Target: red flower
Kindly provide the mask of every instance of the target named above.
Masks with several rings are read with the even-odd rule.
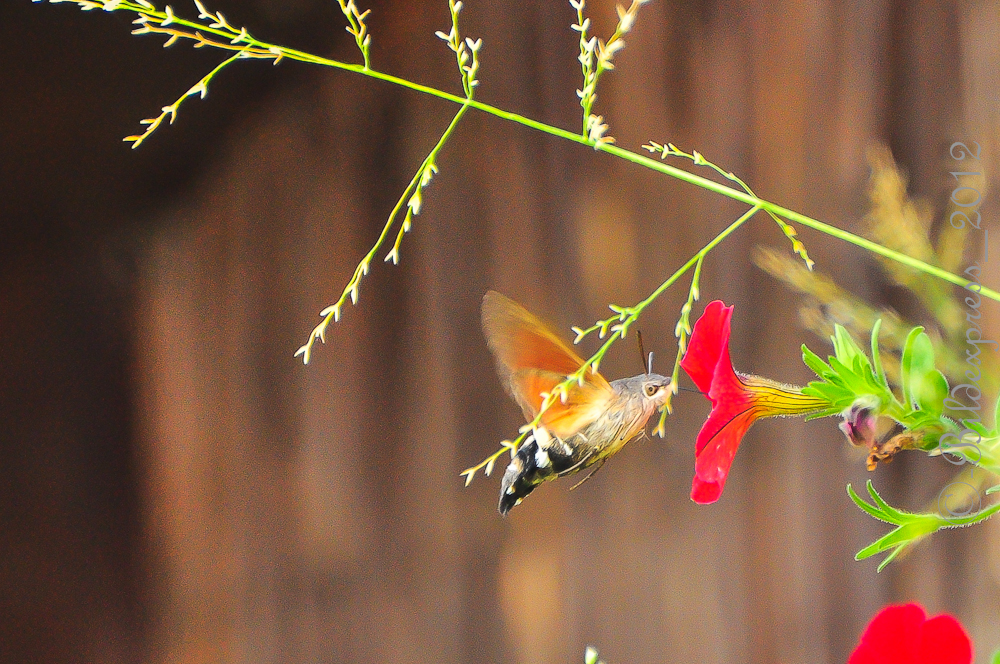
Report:
[[[803,395],[798,388],[778,383],[761,377],[739,374],[733,368],[729,351],[730,323],[733,307],[726,307],[722,301],[714,301],[707,306],[702,316],[695,324],[686,353],[681,364],[696,385],[712,401],[712,410],[698,435],[696,443],[696,466],[691,495],[692,500],[701,504],[713,503],[721,496],[730,468],[742,437],[756,420],[765,417],[804,414],[819,411],[828,405],[825,400]]]
[[[922,607],[914,603],[886,607],[872,619],[861,638],[860,643],[848,660],[848,664],[971,664],[973,656],[972,644],[961,625],[954,617],[944,614],[928,619]]]

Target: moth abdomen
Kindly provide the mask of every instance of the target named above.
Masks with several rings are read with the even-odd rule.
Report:
[[[564,453],[558,449],[559,445],[551,445],[546,448],[539,446],[538,442],[532,438],[520,447],[505,470],[501,485],[501,491],[498,510],[504,516],[539,485],[558,476],[574,466],[574,459],[572,453]]]

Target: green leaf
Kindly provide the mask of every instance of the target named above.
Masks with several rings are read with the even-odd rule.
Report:
[[[868,480],[866,485],[870,495],[882,512],[891,517],[890,522],[898,524],[903,522],[904,517],[912,516],[911,514],[903,512],[892,507],[886,502],[874,488],[872,481]]]
[[[942,425],[942,419],[938,416],[931,413],[920,411],[913,411],[906,416],[905,420],[902,424],[921,440],[927,440],[934,443],[934,447],[937,447],[938,440],[949,428]]]
[[[885,391],[886,387],[876,375],[871,363],[867,357],[861,356],[864,357],[864,361],[859,363],[857,370],[870,392],[879,393]]]
[[[845,354],[845,350],[843,348],[843,341],[841,333],[841,326],[837,323],[835,326],[834,333],[831,337],[831,341],[834,349],[834,356],[841,357]]]
[[[1000,503],[995,504],[974,514],[958,518],[947,518],[935,513],[909,513],[890,506],[878,493],[874,488],[873,483],[869,480],[866,485],[872,500],[871,504],[860,497],[848,483],[847,490],[853,502],[861,509],[874,518],[897,526],[896,528],[858,552],[854,559],[862,560],[881,553],[891,552],[878,566],[879,572],[905,548],[941,529],[960,527],[984,521],[1000,511]]]
[[[861,363],[857,357],[853,362],[854,366],[849,366],[840,365],[839,361],[835,358],[831,358],[831,365],[838,370],[846,389],[848,389],[855,398],[881,391],[877,386],[873,386],[869,380],[870,370],[866,359]]]
[[[943,374],[935,368],[933,345],[928,335],[922,331],[914,335],[915,328],[907,338],[907,353],[903,355],[907,364],[907,381],[904,385],[904,391],[908,393],[911,400],[923,411],[939,416],[943,413],[944,400],[948,395],[948,384]]]
[[[878,574],[903,551],[904,547],[901,546],[892,551],[876,568]]]
[[[961,518],[942,518],[946,525],[940,526],[948,528],[960,527],[970,525],[984,521],[990,518],[1000,511],[1000,503],[996,503],[988,508],[982,509],[977,512]]]
[[[911,368],[913,361],[913,346],[917,338],[923,331],[922,326],[917,326],[910,331],[904,344],[901,360],[901,385],[903,392],[903,398],[904,404],[907,409],[912,409],[914,404],[910,391],[911,375]]]
[[[828,376],[834,373],[830,366],[825,363],[821,358],[814,353],[804,344],[802,346],[803,360],[804,364],[818,376],[825,379]]]
[[[870,555],[898,547],[902,547],[915,542],[937,531],[942,527],[939,519],[930,514],[928,518],[921,515],[911,515],[912,520],[900,526],[861,551],[875,550]]]
[[[1000,433],[1000,395],[999,395],[995,406],[994,413],[994,420],[993,427],[994,425],[994,430]]]
[[[983,438],[995,438],[996,436],[995,432],[987,428],[983,423],[970,420],[963,420],[963,426],[976,432]]]
[[[906,523],[901,525],[875,542],[859,551],[855,556],[855,560],[862,560],[886,551],[890,551],[889,555],[880,563],[877,569],[879,572],[908,546],[935,532],[942,527],[940,520],[933,515],[908,515],[911,519]]]
[[[847,490],[853,502],[861,509],[874,518],[890,523],[896,523],[885,517],[877,507],[868,503],[855,492],[851,484],[847,484]],[[867,484],[869,492],[874,491],[871,480],[868,480]]]
[[[856,376],[850,366],[841,361],[839,357],[830,357],[829,360],[830,366],[843,381],[846,386],[852,385],[855,381]]]
[[[854,357],[859,355],[864,356],[864,353],[847,330],[842,326],[838,324],[835,327],[835,340],[834,347],[837,358],[846,364],[852,364]]]
[[[854,397],[853,392],[842,387],[828,383],[823,383],[814,381],[803,389],[803,394],[821,398],[832,404],[835,412],[839,412],[848,406],[852,402]]]
[[[881,362],[878,343],[879,332],[882,324],[882,319],[877,319],[872,327],[871,339],[872,363],[876,377],[883,386],[888,390],[888,385],[884,371]]]
[[[918,402],[921,409],[938,417],[942,415],[944,407],[944,401],[949,395],[949,386],[946,377],[936,369],[932,369],[924,375],[921,385],[921,390],[918,394]]]
[[[1000,649],[998,649],[993,655],[990,661],[991,663],[992,664],[1000,664]]]

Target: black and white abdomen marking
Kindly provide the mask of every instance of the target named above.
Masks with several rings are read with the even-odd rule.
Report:
[[[533,436],[520,446],[504,473],[501,486],[501,492],[498,509],[504,516],[540,484],[569,470],[579,463],[571,447],[558,438],[552,438],[546,447],[542,447]]]

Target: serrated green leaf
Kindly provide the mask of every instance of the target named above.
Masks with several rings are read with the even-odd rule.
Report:
[[[854,559],[860,560],[891,550],[891,552],[878,567],[879,572],[900,553],[902,549],[947,525],[949,523],[934,514],[913,514],[901,511],[887,504],[874,488],[870,479],[866,484],[874,504],[869,504],[858,496],[848,484],[848,493],[857,506],[875,518],[898,526],[893,530],[858,552]]]
[[[831,341],[834,351],[834,355],[839,357],[842,353],[842,341],[840,331],[843,328],[837,323],[834,328],[834,334],[830,337]]]
[[[816,387],[822,387],[825,389],[837,390],[846,394],[852,394],[851,390],[849,390],[838,374],[831,374],[830,378],[824,381],[811,381],[808,385]]]
[[[884,392],[886,388],[882,381],[877,377],[876,372],[871,363],[866,361],[862,368],[862,377],[869,388],[871,392],[880,394]]]
[[[964,420],[963,425],[976,432],[984,438],[990,438],[995,437],[995,433],[989,429],[981,422],[970,420]]]
[[[848,378],[852,376],[853,372],[849,365],[845,363],[837,356],[831,356],[829,359],[829,364],[835,373],[844,380],[845,384],[848,382]]]
[[[859,551],[855,556],[855,560],[862,560],[877,554],[892,551],[879,565],[878,571],[882,570],[906,547],[941,529],[960,527],[986,520],[1000,511],[1000,503],[995,504],[974,514],[960,518],[945,518],[933,513],[919,514],[908,513],[890,506],[875,490],[872,482],[868,479],[866,486],[874,504],[870,504],[859,496],[850,484],[846,485],[849,495],[857,506],[871,516],[882,521],[897,525],[895,529]]]
[[[837,358],[831,356],[830,361],[831,367],[835,370],[842,381],[846,390],[850,391],[852,395],[857,396],[866,394],[870,391],[870,387],[863,374],[856,371],[854,367],[844,364]]]
[[[870,361],[867,356],[860,352],[859,354],[855,355],[852,361],[852,368],[855,373],[862,376],[870,367]]]
[[[852,363],[852,372],[857,378],[859,382],[867,387],[871,385],[869,378],[871,372],[869,360],[865,355],[856,355]]]
[[[913,411],[905,417],[904,426],[912,432],[921,434],[921,439],[929,436],[932,438],[939,437],[943,431],[942,422],[939,416],[932,413],[921,411]]]

